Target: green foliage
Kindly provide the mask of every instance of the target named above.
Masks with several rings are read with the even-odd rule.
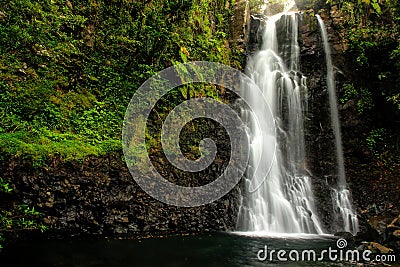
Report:
[[[341,103],[343,104],[352,99],[357,101],[357,109],[360,114],[372,109],[374,106],[374,104],[371,92],[367,88],[361,87],[356,89],[353,84],[349,83],[345,83],[343,87],[343,95],[340,99]]]
[[[368,89],[364,88],[361,88],[360,91],[360,98],[358,102],[357,103],[357,109],[359,113],[363,113],[364,112],[372,109],[374,105],[371,93]]]
[[[296,5],[299,9],[304,10],[313,10],[316,12],[327,7],[327,3],[328,4],[330,3],[325,0],[297,0],[296,3]]]
[[[367,67],[369,63],[368,59],[371,53],[378,48],[379,44],[381,45],[383,40],[380,40],[380,38],[385,38],[379,35],[380,29],[374,28],[353,28],[349,30],[348,35],[349,52],[355,54],[356,56],[355,60],[357,65],[361,67]]]
[[[399,43],[396,49],[393,50],[390,55],[390,59],[395,62],[396,67],[399,68],[400,68],[400,43]]]
[[[376,153],[383,150],[387,145],[385,144],[385,140],[387,136],[387,130],[383,128],[377,128],[379,129],[375,129],[370,132],[366,140],[368,149],[373,152]]]
[[[336,21],[335,27],[338,31],[347,47],[346,55],[348,66],[352,67],[351,76],[352,83],[348,83],[343,86],[341,100],[342,104],[352,99],[356,104],[360,119],[370,124],[366,133],[360,133],[366,135],[365,146],[372,154],[378,167],[383,169],[382,175],[398,175],[398,166],[400,166],[400,151],[399,142],[400,138],[398,121],[400,117],[400,75],[400,11],[398,1],[390,0],[329,0],[327,4],[336,9],[336,16],[340,15],[341,19]]]
[[[371,130],[366,139],[366,143],[368,148],[373,154],[378,161],[378,165],[382,166],[386,169],[390,171],[398,172],[398,170],[400,159],[400,139],[398,135],[392,131],[385,128],[379,128]]]
[[[342,29],[346,33],[342,36],[345,38],[349,48],[349,53],[354,61],[360,68],[360,69],[370,67],[371,56],[387,49],[393,49],[394,45],[398,47],[399,43],[398,35],[399,33],[399,23],[400,15],[398,9],[398,4],[394,1],[386,0],[382,1],[376,0],[328,0],[327,3],[331,6],[339,7],[342,20],[341,24],[336,26]],[[396,56],[396,49],[392,54],[393,60]],[[385,59],[389,60],[389,55],[382,55]]]
[[[233,0],[186,0],[112,1],[46,0],[42,1],[24,0],[13,0],[4,3],[0,9],[6,16],[0,17],[0,149],[3,155],[19,156],[33,158],[37,165],[44,164],[49,157],[57,156],[67,159],[79,159],[88,155],[112,153],[112,149],[120,149],[119,143],[125,109],[135,91],[145,80],[166,67],[182,62],[201,60],[215,61],[239,68],[243,55],[227,41],[230,37],[229,27],[233,9]],[[204,86],[205,95],[216,97],[214,88]],[[198,94],[190,90],[191,95]]]
[[[249,6],[250,10],[254,11],[262,9],[260,8],[266,3],[262,0],[250,0],[249,2]]]
[[[343,104],[352,99],[357,97],[358,95],[358,93],[356,89],[353,84],[349,83],[347,83],[343,85],[343,95],[340,99],[341,103]]]
[[[48,227],[39,221],[37,220],[45,215],[39,212],[25,204],[20,204],[15,206],[9,207],[5,207],[3,202],[0,209],[0,252],[2,248],[1,242],[2,244],[5,240],[3,234],[4,232],[19,231],[26,231],[39,230],[42,232],[47,231]],[[0,195],[10,195],[13,190],[10,186],[4,179],[0,177]]]
[[[380,15],[382,14],[382,10],[381,6],[384,1],[374,0],[327,0],[325,3],[332,6],[337,5],[343,10],[347,13],[349,21],[347,22],[352,23],[359,22],[360,20],[364,21],[368,19],[371,14]]]
[[[11,193],[13,189],[10,186],[4,179],[0,177],[0,192],[5,193]]]
[[[67,161],[74,160],[79,160],[91,155],[99,155],[111,153],[121,149],[121,144],[120,140],[115,140],[109,139],[102,141],[98,141],[94,144],[89,143],[94,140],[89,140],[83,136],[72,134],[60,134],[44,129],[39,132],[28,132],[21,131],[13,133],[6,133],[0,134],[0,150],[4,152],[0,157],[0,159],[5,159],[5,157],[24,158],[28,158],[32,160],[34,166],[40,166],[44,164],[54,157]]]
[[[48,228],[47,226],[37,221],[37,219],[43,216],[44,214],[39,212],[32,208],[24,204],[21,204],[16,207],[16,210],[12,211],[6,211],[2,210],[0,214],[0,220],[1,224],[0,227],[0,231],[31,230],[39,230],[42,232],[46,231]]]
[[[398,110],[400,110],[400,93],[389,97],[387,97],[387,99],[388,101],[396,105]]]

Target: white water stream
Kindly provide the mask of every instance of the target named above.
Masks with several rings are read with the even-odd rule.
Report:
[[[347,185],[345,173],[344,160],[339,117],[337,102],[335,82],[334,73],[327,31],[324,22],[318,14],[317,19],[320,26],[324,47],[327,69],[327,83],[329,95],[329,101],[331,113],[331,118],[332,128],[334,133],[336,152],[338,179],[338,188],[332,190],[332,196],[334,211],[338,221],[343,223],[344,230],[353,234],[357,233],[359,229],[357,215],[354,210],[352,203],[351,192],[347,189]]]
[[[239,229],[247,231],[261,231],[269,233],[311,233],[320,234],[324,232],[315,209],[313,193],[305,162],[304,113],[307,105],[305,97],[307,93],[306,79],[299,71],[300,50],[298,44],[298,13],[281,13],[267,19],[264,30],[261,49],[250,58],[247,65],[247,73],[262,90],[273,116],[265,116],[265,107],[261,106],[252,113],[245,110],[243,115],[248,124],[250,141],[250,163],[246,176],[246,189],[248,193],[243,200],[240,213]],[[277,22],[283,23],[284,36],[279,36],[282,43],[278,43],[277,28]],[[250,94],[248,98],[254,108],[260,100],[251,97],[251,92],[247,92]],[[261,132],[257,129],[256,125],[261,126]]]
[[[264,101],[252,96],[252,88],[244,88],[250,105],[257,108],[251,111],[244,109],[242,115],[247,124],[250,143],[250,162],[246,173],[245,188],[239,215],[238,231],[259,232],[266,234],[298,234],[302,233],[313,234],[325,234],[315,207],[311,178],[307,169],[305,148],[304,123],[307,110],[307,93],[306,78],[300,71],[300,49],[298,43],[299,14],[294,12],[284,12],[268,18],[264,25],[261,49],[249,58],[246,69],[247,73],[263,92]],[[327,85],[329,93],[329,103],[336,150],[338,184],[337,189],[333,189],[331,196],[336,217],[338,223],[343,224],[343,230],[354,233],[358,232],[358,223],[356,214],[352,206],[351,196],[346,183],[340,128],[333,68],[327,34],[324,23],[321,18],[317,16],[324,44],[324,48],[327,67]]]

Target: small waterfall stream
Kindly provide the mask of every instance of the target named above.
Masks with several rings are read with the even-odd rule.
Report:
[[[244,196],[239,217],[239,229],[247,231],[264,231],[270,233],[313,233],[320,234],[324,233],[315,208],[312,187],[306,166],[304,130],[304,112],[307,105],[305,97],[307,93],[306,78],[299,71],[298,22],[299,18],[297,13],[281,13],[271,17],[267,20],[264,28],[261,49],[250,58],[247,65],[247,74],[252,78],[262,91],[271,110],[273,117],[265,115],[265,107],[260,106],[254,115],[244,109],[243,116],[248,123],[250,143],[250,163],[246,175],[246,189],[249,193]],[[277,30],[278,23],[283,29],[283,34],[278,41]],[[257,106],[258,99],[253,99],[251,95],[247,98]],[[256,126],[257,122],[262,130],[258,131]]]
[[[344,230],[353,234],[358,233],[358,221],[357,216],[352,205],[351,195],[349,190],[347,188],[345,173],[343,152],[339,117],[336,94],[335,81],[332,61],[327,32],[325,25],[322,19],[319,15],[316,15],[321,31],[324,47],[327,69],[327,84],[329,95],[329,101],[331,113],[331,118],[332,128],[334,132],[337,164],[338,180],[338,189],[333,189],[332,192],[333,207],[334,207],[337,219],[343,223]]]

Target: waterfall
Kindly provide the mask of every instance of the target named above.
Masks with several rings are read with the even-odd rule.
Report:
[[[245,189],[239,214],[238,229],[246,231],[263,231],[269,233],[313,233],[320,234],[324,232],[315,209],[311,179],[307,170],[305,149],[304,124],[307,99],[306,77],[300,73],[300,50],[298,44],[298,25],[299,15],[295,13],[281,13],[268,18],[264,25],[261,49],[249,58],[246,71],[262,91],[269,107],[261,106],[251,112],[243,109],[243,118],[247,122],[250,145],[250,159],[245,178]],[[244,88],[244,93],[248,94],[248,99],[253,107],[262,101],[252,96],[251,88]],[[270,112],[273,116],[268,116],[266,111]]]
[[[335,81],[332,61],[326,28],[324,22],[318,14],[317,18],[320,28],[324,46],[327,70],[327,84],[329,95],[329,101],[331,113],[331,121],[334,134],[336,153],[338,180],[338,189],[333,189],[332,192],[333,207],[334,207],[337,219],[343,223],[344,230],[351,233],[356,234],[358,230],[358,221],[357,216],[353,208],[350,192],[347,188],[345,173],[343,151],[341,139],[341,135],[339,117],[336,94]]]

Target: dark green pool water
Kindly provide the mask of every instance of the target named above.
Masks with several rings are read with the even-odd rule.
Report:
[[[320,266],[348,266],[328,261],[322,262],[292,262],[266,261],[262,262],[257,259],[257,252],[267,245],[269,249],[299,250],[314,249],[318,251],[336,246],[336,239],[328,236],[324,237],[311,236],[305,237],[273,237],[247,236],[223,233],[188,236],[175,236],[160,238],[152,238],[137,240],[113,240],[109,239],[99,240],[74,240],[70,241],[60,240],[30,241],[22,241],[18,243],[9,245],[0,254],[0,262],[1,266],[108,266],[206,266]]]

